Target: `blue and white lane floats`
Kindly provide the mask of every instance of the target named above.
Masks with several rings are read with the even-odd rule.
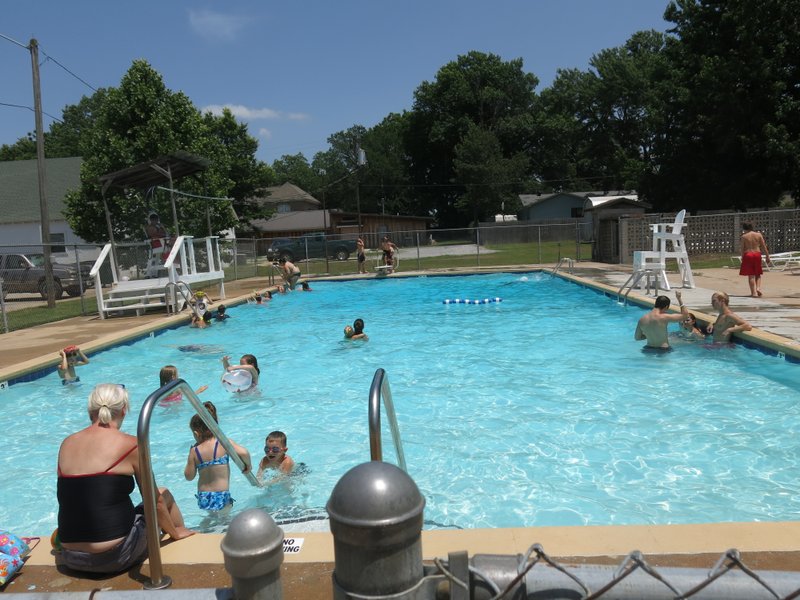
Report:
[[[502,298],[496,297],[495,298],[473,299],[445,299],[441,302],[444,304],[471,304],[475,305],[482,304],[498,303],[502,302]]]

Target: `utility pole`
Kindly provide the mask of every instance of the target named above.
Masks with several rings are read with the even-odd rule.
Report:
[[[360,204],[360,180],[359,173],[362,166],[366,164],[366,155],[364,151],[360,146],[360,142],[356,142],[356,157],[357,161],[356,166],[356,198],[358,218],[358,233],[360,237],[362,233],[362,224]]]
[[[31,55],[34,104],[39,196],[40,204],[40,225],[43,250],[45,277],[45,283],[47,290],[47,298],[48,308],[55,308],[55,299],[53,273],[51,257],[51,242],[49,216],[49,208],[47,203],[45,158],[40,83],[38,56],[38,43],[36,39],[31,39],[29,45]]]

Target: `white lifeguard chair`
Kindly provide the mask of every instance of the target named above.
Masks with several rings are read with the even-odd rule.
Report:
[[[683,233],[684,221],[686,212],[685,208],[677,214],[673,223],[661,223],[649,225],[653,236],[652,251],[634,251],[633,280],[639,284],[640,289],[649,288],[655,283],[656,289],[671,290],[666,274],[666,260],[671,259],[677,260],[679,273],[681,278],[681,288],[695,288],[695,284]]]

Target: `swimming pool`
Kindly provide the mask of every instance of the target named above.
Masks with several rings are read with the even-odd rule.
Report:
[[[211,385],[201,397],[216,402],[223,430],[259,458],[265,435],[275,428],[287,432],[290,455],[308,466],[308,473],[267,490],[252,489],[240,474],[231,474],[235,511],[261,505],[279,521],[320,517],[331,490],[343,472],[369,458],[366,414],[369,385],[378,366],[389,375],[410,473],[426,498],[426,527],[496,527],[590,524],[687,523],[794,519],[799,496],[800,393],[793,388],[798,366],[743,347],[715,350],[677,342],[673,353],[657,356],[643,354],[632,333],[642,309],[623,306],[595,292],[547,275],[496,274],[492,275],[313,283],[314,292],[278,296],[267,306],[248,305],[229,310],[232,318],[207,330],[180,328],[93,356],[91,365],[80,369],[82,385],[61,387],[55,374],[0,392],[6,442],[3,463],[5,484],[0,492],[0,524],[25,534],[47,534],[56,526],[55,465],[58,446],[64,436],[86,425],[85,400],[95,382],[125,382],[136,408],[158,385],[158,369],[172,363],[192,386]],[[224,524],[205,521],[194,500],[196,482],[185,482],[182,472],[190,442],[188,402],[155,411],[151,439],[157,482],[172,488],[190,526],[219,531]],[[231,395],[222,389],[220,356],[256,354],[263,373],[259,395]],[[364,343],[343,341],[342,327],[361,316],[371,340]],[[444,305],[444,299],[502,297],[501,303]],[[385,459],[393,460],[388,431],[384,432]],[[123,430],[135,434],[135,418],[127,419]],[[185,345],[201,345],[200,351],[182,352]]]

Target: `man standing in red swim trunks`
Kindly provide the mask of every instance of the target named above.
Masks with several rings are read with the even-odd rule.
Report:
[[[763,252],[766,257],[766,262],[770,263],[769,253],[763,236],[761,233],[754,231],[752,223],[745,221],[742,225],[743,232],[741,238],[742,257],[739,275],[748,276],[748,281],[752,297],[762,297],[761,285],[762,265],[761,260]]]

